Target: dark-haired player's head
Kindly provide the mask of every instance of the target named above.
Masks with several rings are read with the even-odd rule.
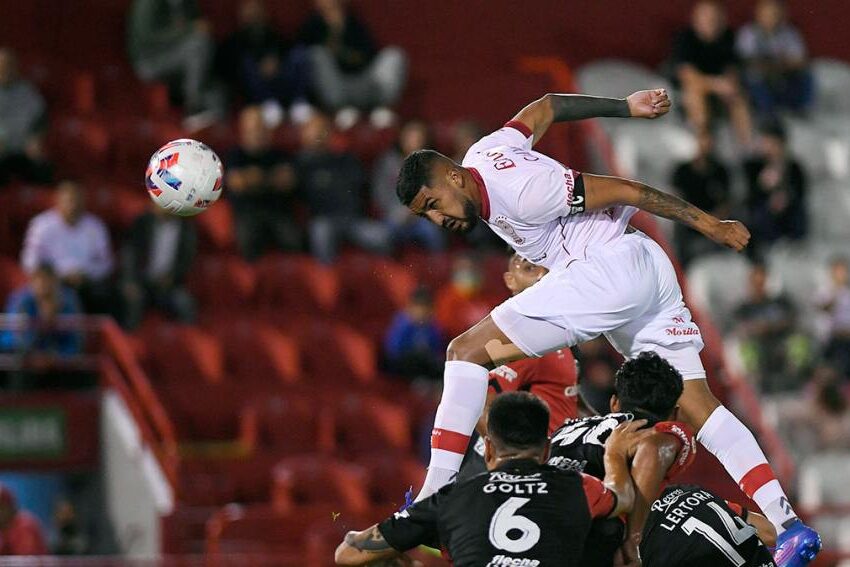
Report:
[[[433,150],[426,149],[415,151],[406,157],[399,174],[396,191],[400,201],[413,212],[448,230],[461,233],[469,232],[476,226],[481,207],[472,196],[478,194],[478,188],[474,179],[469,172],[446,156]]]
[[[512,295],[516,295],[538,282],[548,271],[545,267],[536,265],[523,258],[518,253],[513,253],[510,257],[508,263],[508,269],[503,275],[504,280],[506,287],[510,290]]]
[[[510,392],[498,396],[491,405],[487,417],[487,432],[484,456],[487,469],[491,470],[506,461],[516,459],[532,459],[542,463],[547,458],[549,442],[548,436],[549,410],[545,403],[539,397],[527,392]]]
[[[647,419],[650,425],[662,421],[675,419],[677,411],[677,404],[683,390],[683,381],[680,373],[662,357],[653,352],[643,352],[636,357],[625,362],[615,374],[615,393],[611,399],[610,406],[612,411],[633,413],[637,419]]]

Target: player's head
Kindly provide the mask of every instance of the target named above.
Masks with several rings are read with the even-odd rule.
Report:
[[[446,156],[433,150],[426,149],[413,152],[405,158],[397,181],[397,194],[401,202],[416,214],[426,218],[435,224],[454,232],[465,233],[471,231],[477,223],[480,208],[470,196],[478,190],[474,180],[462,167]]]
[[[515,253],[510,256],[508,263],[508,269],[503,275],[504,280],[506,287],[510,290],[512,295],[516,295],[538,282],[548,271],[545,267],[540,266],[533,264]]]
[[[548,453],[548,443],[549,410],[545,403],[538,397],[528,392],[511,392],[497,396],[491,405],[487,417],[487,431],[484,456],[488,470],[495,468],[505,461],[519,458],[534,459],[541,463],[545,461]]]
[[[676,418],[677,402],[683,391],[683,381],[680,373],[664,359],[654,352],[643,352],[636,357],[625,362],[615,374],[615,393],[610,400],[611,411],[633,413],[637,419],[647,419],[651,424]]]

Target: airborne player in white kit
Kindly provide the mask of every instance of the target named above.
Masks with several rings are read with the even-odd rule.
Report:
[[[581,343],[602,334],[628,359],[650,350],[668,360],[686,380],[680,404],[682,417],[698,432],[698,440],[717,457],[745,493],[756,501],[780,533],[776,561],[780,567],[806,565],[821,547],[817,534],[799,521],[758,444],[749,430],[710,393],[699,354],[704,342],[685,305],[671,262],[657,243],[628,224],[638,209],[685,224],[717,242],[740,252],[751,237],[742,223],[717,219],[685,201],[635,181],[580,173],[532,149],[552,123],[596,117],[655,118],[667,113],[671,104],[664,89],[636,92],[625,99],[549,94],[525,107],[502,128],[473,144],[460,165],[436,151],[422,150],[407,156],[399,176],[397,190],[400,200],[414,212],[455,233],[470,231],[480,217],[525,259],[550,271],[534,286],[500,304],[487,317],[449,344],[444,376],[444,388],[433,431],[431,461],[419,501],[451,481],[460,467],[470,436],[485,404],[489,368],[526,356],[540,357],[548,352]]]

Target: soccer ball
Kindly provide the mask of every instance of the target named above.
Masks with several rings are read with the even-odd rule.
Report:
[[[222,163],[214,151],[206,145],[193,139],[178,139],[165,144],[153,154],[148,164],[145,176],[146,187],[151,198],[156,204],[172,214],[183,216],[191,216],[199,214],[212,205],[221,195],[223,172]]]

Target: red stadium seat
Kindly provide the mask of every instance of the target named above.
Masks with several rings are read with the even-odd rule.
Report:
[[[205,255],[197,258],[189,275],[188,286],[199,302],[202,315],[215,315],[216,322],[221,313],[244,312],[245,306],[250,304],[256,285],[257,277],[253,266],[239,257],[223,255]]]
[[[410,487],[417,491],[424,480],[425,472],[425,465],[410,456],[388,455],[379,448],[377,452],[360,454],[357,462],[368,469],[368,483],[367,487],[370,500],[376,513],[376,517],[382,517],[391,513],[399,508],[404,501],[404,495]]]
[[[224,378],[224,353],[221,345],[215,337],[196,327],[171,323],[142,326],[140,333],[142,339],[147,343],[148,363],[154,382],[165,383],[189,380],[197,384],[210,383],[220,383]]]
[[[283,511],[291,511],[310,506],[325,506],[338,511],[344,511],[357,514],[366,513],[369,509],[368,497],[365,489],[366,481],[366,471],[361,467],[327,458],[313,457],[294,457],[280,461],[273,470],[272,503],[277,509]]]
[[[183,459],[180,471],[180,483],[178,489],[178,500],[193,505],[210,505],[230,502],[249,503],[256,503],[268,501],[271,487],[272,471],[278,458],[276,455],[256,454],[243,456]]]
[[[178,380],[172,377],[169,383],[157,383],[157,375],[151,374],[156,389],[175,427],[178,440],[182,443],[196,443],[219,442],[236,443],[240,437],[240,413],[243,406],[253,401],[258,394],[235,383],[227,382],[216,384],[205,383],[192,375],[187,375]]]
[[[88,209],[102,220],[112,229],[117,232],[123,233],[139,215],[144,212],[151,202],[147,194],[141,186],[123,185],[96,185],[87,187],[87,199],[86,204]]]
[[[277,389],[284,384],[291,384],[300,380],[303,374],[298,343],[268,323],[242,319],[213,329],[214,334],[220,338],[226,357],[226,368],[229,378],[236,381],[244,386],[272,391]]]
[[[111,167],[112,143],[112,134],[106,126],[98,121],[91,119],[82,119],[78,117],[67,117],[57,119],[53,128],[49,131],[47,141],[50,156],[56,161],[58,167],[64,174],[81,178],[92,175],[94,171],[107,172]]]
[[[280,455],[306,454],[311,452],[330,453],[334,447],[333,427],[334,421],[334,412],[332,407],[324,403],[320,396],[309,396],[287,393],[286,394],[258,400],[245,406],[242,411],[240,427],[242,442],[255,451]]]
[[[27,283],[28,277],[21,267],[16,259],[3,256],[0,259],[0,297],[4,303],[8,300],[9,295],[14,291]]]
[[[353,456],[383,451],[409,453],[412,447],[412,426],[407,408],[403,406],[375,396],[352,394],[341,396],[334,405],[336,416],[336,438],[338,450],[348,456]]]
[[[233,214],[231,204],[224,198],[208,209],[203,214],[196,217],[201,240],[201,247],[219,251],[229,251],[234,249],[235,238]]]
[[[339,289],[339,282],[336,274],[332,269],[320,264],[310,257],[297,255],[271,254],[261,259],[257,266],[258,278],[257,295],[257,305],[266,315],[274,320],[286,320],[294,314],[308,314],[313,317],[318,313],[329,313],[336,307]]]
[[[339,386],[348,383],[368,384],[374,382],[378,376],[376,347],[368,338],[346,325],[314,319],[292,319],[281,326],[298,339],[304,359],[306,375],[312,383]]]

